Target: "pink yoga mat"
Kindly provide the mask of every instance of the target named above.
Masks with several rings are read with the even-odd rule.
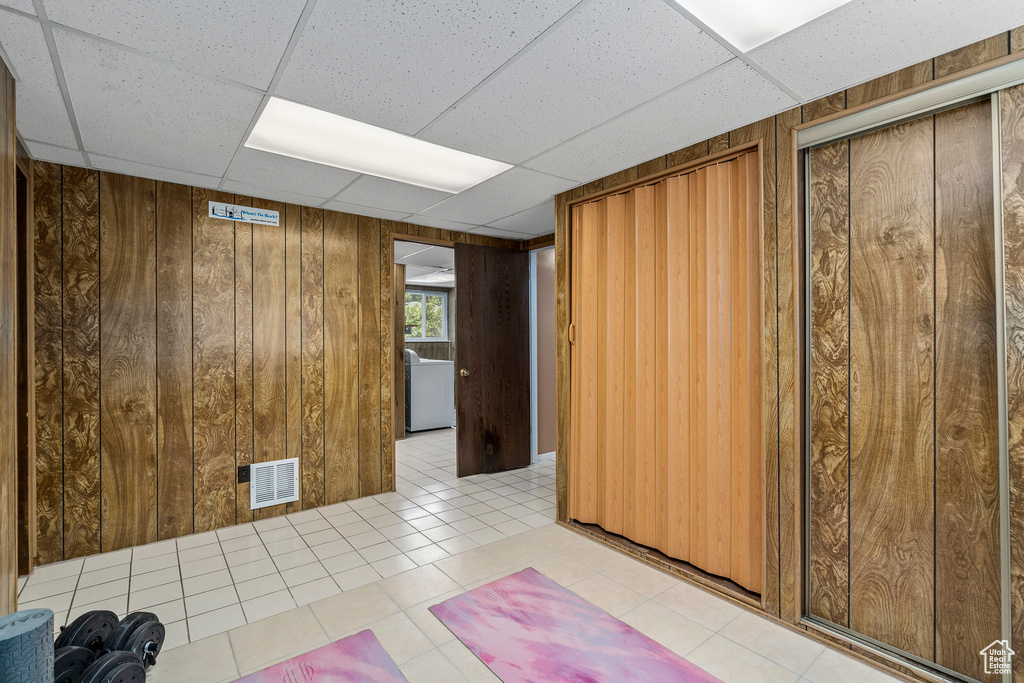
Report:
[[[365,630],[356,634],[291,659],[240,679],[239,683],[406,683],[407,680],[370,630]]]
[[[627,682],[676,683],[721,683],[718,679],[533,569],[528,568],[433,606],[429,609],[505,683],[623,683]]]

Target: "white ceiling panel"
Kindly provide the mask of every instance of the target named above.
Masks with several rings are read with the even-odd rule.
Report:
[[[644,0],[624,3],[619,0],[597,0],[579,11],[456,108],[447,112],[419,136],[430,141],[511,163],[521,162],[727,61],[733,55],[662,0]]]
[[[433,246],[406,256],[402,258],[401,263],[412,266],[416,266],[436,268],[450,268],[454,267],[454,250],[450,248]],[[399,262],[397,258],[395,262]]]
[[[472,233],[492,237],[507,239],[517,241],[521,241],[532,238],[534,235],[515,232],[488,227],[480,227],[472,231]]]
[[[0,43],[11,60],[19,78],[16,88],[17,128],[23,137],[67,148],[77,148],[77,144],[43,32],[42,28],[38,21],[9,12],[0,11]]]
[[[0,0],[0,6],[8,7],[33,15],[37,14],[32,0]]]
[[[555,217],[554,198],[544,203],[513,215],[490,223],[489,227],[521,233],[535,236],[555,232]]]
[[[737,59],[722,67],[608,123],[594,129],[528,162],[528,167],[585,181],[598,178],[785,110],[797,105],[795,101],[766,79]]]
[[[242,2],[213,2],[194,0],[44,0],[47,17],[52,22],[80,30],[175,62],[206,73],[262,89],[268,88],[305,4],[305,0],[246,0]]]
[[[750,53],[752,59],[807,100],[813,99],[877,77],[1024,24],[1024,3],[1019,0],[987,0],[983,2],[964,2],[960,0],[930,0],[926,2],[894,2],[890,0],[855,0],[818,20],[785,35]]]
[[[23,140],[31,157],[36,160],[83,167],[86,166],[82,152],[77,149],[70,149],[23,138]]]
[[[243,195],[305,206],[318,207],[325,202],[326,197],[321,197],[273,189],[264,185],[255,185],[237,181],[225,180],[220,188],[225,191]]]
[[[215,189],[221,178],[192,173],[162,168],[130,161],[107,157],[97,154],[90,154],[90,160],[95,168],[121,174],[207,188]]]
[[[158,166],[220,176],[224,173],[261,99],[257,93],[193,74],[136,53],[59,29],[54,29],[55,37],[86,151]]]
[[[479,225],[475,224],[446,220],[420,214],[416,214],[404,219],[406,223],[440,229],[461,232],[468,232]]]
[[[276,94],[351,118],[408,134],[417,132],[547,28],[580,0],[509,0],[505,2],[482,2],[478,0],[448,0],[441,2],[390,2],[354,3],[343,0],[319,0],[289,62]]]
[[[328,201],[323,208],[341,212],[390,220],[402,221],[410,214],[407,212],[393,211],[382,209],[357,205],[339,201]]]
[[[419,252],[431,249],[433,247],[421,243],[405,241],[399,239],[394,242],[394,255],[396,263],[404,263],[403,259]]]
[[[314,197],[332,198],[344,187],[360,176],[355,172],[266,152],[242,147],[236,154],[226,177],[231,180],[258,187]]]
[[[452,196],[450,193],[412,185],[374,176],[364,175],[346,188],[338,198],[344,201],[365,206],[370,206],[414,213]]]
[[[518,212],[542,202],[554,195],[575,186],[574,182],[524,168],[512,168],[502,174],[462,192],[423,212],[427,215],[439,218],[483,225]]]

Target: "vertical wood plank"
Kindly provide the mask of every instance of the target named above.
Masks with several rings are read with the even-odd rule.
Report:
[[[265,462],[284,458],[287,454],[286,335],[286,308],[287,304],[286,255],[287,228],[253,223],[252,227],[253,375],[253,462]],[[296,511],[302,508],[301,501],[263,508],[260,516]],[[283,216],[285,209],[284,204],[255,198],[252,204],[254,208],[275,211]]]
[[[724,133],[711,138],[708,143],[709,145],[709,154],[713,154],[719,152],[729,149],[730,145],[730,138],[728,133]]]
[[[156,317],[155,184],[152,180],[102,173],[100,177],[100,301],[102,514],[101,525],[102,550],[108,551],[151,542],[157,540],[156,395]]]
[[[607,207],[605,290],[604,301],[604,324],[602,330],[606,340],[603,371],[606,376],[603,399],[604,409],[603,421],[605,434],[603,488],[603,516],[601,526],[612,533],[621,533],[623,528],[623,464],[625,427],[621,401],[625,388],[623,356],[627,353],[625,332],[621,324],[624,314],[625,238],[626,204],[625,195],[614,195],[603,201]]]
[[[359,496],[373,495],[381,491],[380,363],[380,219],[359,216],[358,223],[359,328]]]
[[[196,533],[234,524],[236,517],[235,424],[235,379],[236,373],[235,332],[234,231],[222,221],[208,217],[208,201],[233,202],[233,195],[194,187],[192,208],[193,240],[192,252],[193,316],[193,396],[194,490],[202,494],[195,497],[194,526]]]
[[[638,354],[641,347],[640,333],[637,327],[638,311],[636,260],[638,256],[638,241],[644,228],[639,215],[642,202],[638,196],[639,192],[635,189],[622,194],[624,208],[623,216],[622,239],[619,246],[622,256],[622,269],[621,312],[618,325],[622,330],[622,344],[618,356],[622,369],[622,387],[614,409],[620,412],[622,417],[621,473],[620,482],[622,515],[620,533],[628,538],[637,539],[639,531],[637,524],[638,508],[646,498],[637,489],[640,473],[647,462],[638,462],[637,453],[640,439],[645,435],[638,434],[638,426],[643,423],[636,418],[641,399],[638,390]]]
[[[301,215],[302,247],[302,301],[302,427],[303,495],[308,497],[304,502],[307,506],[315,501],[314,492],[324,490],[324,500],[329,503],[338,502],[332,496],[330,483],[325,489],[325,388],[324,384],[325,374],[324,319],[326,311],[324,296],[324,223],[325,211],[303,206]]]
[[[637,166],[637,174],[639,178],[643,178],[647,176],[656,174],[664,171],[667,167],[667,156],[661,156],[642,163]]]
[[[0,393],[0,486],[0,609],[4,615],[17,609],[18,541],[18,521],[19,507],[18,484],[19,431],[17,425],[21,424],[18,396],[19,338],[19,310],[18,263],[19,233],[17,203],[14,83],[12,76],[5,67],[0,70],[0,122],[3,138],[0,148],[0,236]]]
[[[934,458],[933,423],[934,304],[933,121],[927,117],[855,138],[850,142],[851,190],[850,491],[851,546],[850,551],[850,628],[929,660],[934,654]]]
[[[1006,33],[1002,33],[936,57],[934,61],[934,78],[941,78],[994,60],[1009,54],[1009,41]]]
[[[287,458],[299,458],[301,463],[302,443],[302,282],[301,272],[302,254],[301,207],[289,203],[284,209],[285,250],[286,310],[285,332],[286,342],[286,358],[285,362],[287,426],[286,431]],[[316,501],[315,492],[312,499],[308,498],[303,480],[300,484],[303,508],[313,507],[308,503]]]
[[[1010,30],[1010,54],[1024,51],[1024,25]]]
[[[34,258],[35,391],[37,546],[37,562],[44,564],[64,559],[63,549],[64,521],[63,502],[64,480],[63,476],[62,357],[63,316],[62,311],[62,166],[38,161],[34,166],[35,184],[34,203]]]
[[[100,221],[99,172],[67,166],[63,175],[63,340],[64,526],[64,558],[73,558],[100,552],[100,318]]]
[[[326,490],[328,503],[351,499],[359,496],[359,338],[358,219],[355,215],[326,211],[324,217],[324,335],[326,374],[324,389],[324,405],[327,452]]]
[[[847,108],[857,107],[931,81],[934,77],[933,60],[928,60],[847,89]]]
[[[843,626],[849,626],[849,447],[849,298],[850,294],[849,241],[849,142],[843,141],[812,150],[810,164],[810,194],[813,240],[809,257],[811,264],[811,308],[812,324],[810,381],[812,385],[810,407],[811,434],[809,523],[810,527],[810,599],[808,607],[811,613]]]
[[[667,454],[657,448],[658,423],[657,384],[658,343],[657,298],[658,291],[656,248],[656,189],[652,186],[634,189],[634,250],[626,272],[632,276],[633,289],[627,287],[626,312],[624,330],[635,329],[635,351],[627,361],[625,376],[628,385],[634,386],[635,406],[628,434],[633,443],[625,455],[635,463],[635,485],[630,493],[635,502],[634,521],[635,539],[644,545],[655,546],[658,541],[657,527],[659,470],[666,462]]]
[[[802,116],[803,122],[810,122],[839,112],[845,110],[846,104],[846,91],[844,90],[808,103],[802,106]]]
[[[157,372],[157,409],[158,535],[161,540],[193,533],[193,461],[192,312],[192,193],[190,187],[157,181],[156,190],[156,214]]]
[[[935,115],[936,254],[935,501],[936,663],[985,681],[984,663],[978,652],[1001,636],[1000,611],[999,464],[995,292],[995,266],[991,104],[986,100]]]
[[[234,467],[251,465],[254,461],[254,408],[253,385],[254,374],[253,355],[253,224],[244,222],[234,222],[234,322],[234,416],[235,420]],[[248,483],[238,483],[234,468],[230,474],[235,486],[235,523],[251,521],[255,518],[264,518],[274,513],[265,508],[255,511],[251,509],[251,491]],[[237,205],[251,207],[251,198],[237,195],[228,200]],[[220,223],[218,227],[222,230],[227,230],[226,224]]]
[[[394,377],[392,329],[393,313],[391,306],[392,296],[393,255],[391,234],[389,221],[380,221],[379,263],[380,319],[380,427],[380,490],[384,492],[395,491],[395,453],[393,425],[392,398]],[[439,231],[439,239],[449,238],[449,231]]]
[[[1000,92],[1001,157],[1003,225],[1004,237],[1006,366],[1010,507],[1010,532],[1012,641],[1015,645],[1024,642],[1024,86],[1019,85]],[[1013,676],[1018,680],[1024,677],[1024,657],[1014,657]]]
[[[711,154],[709,142],[706,140],[675,151],[666,155],[666,165],[669,169],[696,161]]]

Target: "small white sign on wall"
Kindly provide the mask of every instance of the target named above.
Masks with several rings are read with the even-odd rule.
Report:
[[[209,217],[227,220],[277,226],[279,225],[279,212],[276,211],[209,201]]]

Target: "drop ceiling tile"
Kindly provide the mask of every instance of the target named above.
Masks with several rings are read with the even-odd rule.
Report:
[[[338,201],[328,201],[323,208],[346,213],[390,220],[403,221],[409,214],[409,212],[393,211],[373,207],[369,207]]]
[[[482,227],[471,231],[475,234],[512,240],[517,241],[521,241],[532,238],[533,235],[526,234],[493,228],[487,227]]]
[[[394,257],[396,263],[404,263],[404,259],[409,257],[414,254],[434,248],[434,247],[420,243],[403,241],[396,241],[394,247]]]
[[[224,180],[222,190],[237,194],[269,200],[295,204],[303,206],[319,207],[328,198],[280,190],[272,185],[260,185],[230,180]]]
[[[37,15],[34,4],[31,0],[0,0],[0,6],[8,7],[33,15]]]
[[[431,247],[425,250],[417,252],[411,255],[406,256],[401,260],[405,265],[437,269],[440,268],[454,268],[454,249],[443,247]]]
[[[738,60],[733,61],[643,106],[545,153],[526,163],[528,167],[583,181],[598,178],[796,106],[796,102],[772,83]]]
[[[411,224],[459,232],[467,232],[480,225],[448,220],[447,220],[421,214],[417,214],[408,217],[405,221]]]
[[[414,213],[429,207],[447,198],[452,197],[451,193],[430,189],[369,175],[364,175],[347,187],[339,196],[340,200],[364,206],[370,206]]]
[[[356,11],[353,3],[340,0],[319,0],[278,85],[277,94],[316,107],[365,122],[410,134],[417,132],[572,8],[580,0],[513,0],[497,3],[474,0],[449,0],[445,2],[389,2],[361,3]]]
[[[458,194],[423,212],[427,215],[439,218],[482,225],[507,216],[535,205],[578,183],[524,168],[513,168]]]
[[[158,167],[120,159],[112,158],[97,154],[90,153],[90,160],[95,168],[110,172],[157,180],[213,189],[217,188],[221,178]]]
[[[355,172],[271,153],[242,147],[237,152],[226,175],[226,179],[257,186],[270,187],[285,192],[316,197],[331,198],[347,185],[358,178],[359,174]]]
[[[539,205],[505,218],[490,223],[489,227],[532,235],[532,236],[551,233],[555,231],[555,215],[554,198]]]
[[[453,110],[448,111],[419,136],[434,142],[511,163],[521,162],[727,61],[733,54],[662,0],[623,2],[619,0],[597,0],[575,14]]]
[[[84,158],[80,150],[76,149],[70,149],[23,138],[25,144],[30,155],[34,160],[51,162],[76,166],[86,166]]]
[[[9,12],[0,12],[0,42],[11,61],[19,79],[16,88],[17,128],[23,137],[67,148],[77,148],[77,144],[54,68],[41,26],[38,21]]]
[[[752,59],[807,100],[819,97],[897,70],[1024,24],[1024,4],[1017,0],[995,0],[983,2],[963,2],[959,0],[932,0],[928,2],[893,2],[889,0],[856,0],[751,52]]]
[[[202,72],[265,90],[270,83],[305,4],[305,0],[247,0],[243,2],[182,2],[174,0],[105,0],[101,2],[84,2],[80,0],[45,0],[46,13],[50,21],[83,31],[195,69]]]
[[[59,29],[53,30],[86,150],[104,155],[207,175],[222,176],[262,98],[257,93],[190,73],[130,51]]]

